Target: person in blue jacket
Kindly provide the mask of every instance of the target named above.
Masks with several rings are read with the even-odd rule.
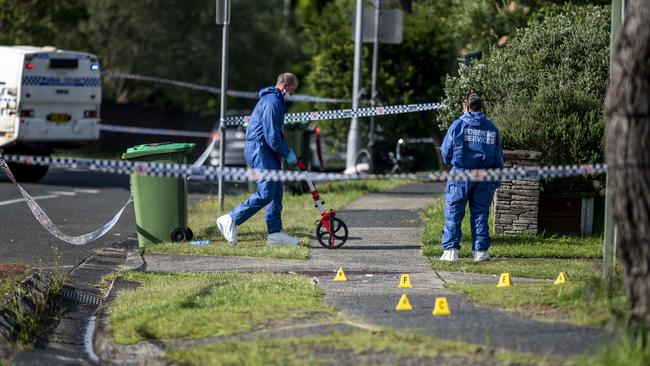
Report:
[[[443,141],[441,152],[442,158],[445,164],[452,165],[451,172],[461,172],[467,170],[480,169],[503,168],[503,150],[499,130],[482,112],[483,104],[482,99],[475,93],[470,93],[463,99],[463,108],[464,114],[451,125]],[[474,261],[480,261],[489,260],[488,250],[491,244],[488,223],[489,208],[495,191],[500,185],[500,181],[490,182],[475,182],[464,180],[449,180],[446,187],[445,198],[445,222],[442,235],[443,256],[439,259],[445,261],[457,261],[459,256],[461,236],[461,224],[465,214],[465,208],[469,200],[470,222],[472,233]]]
[[[254,169],[280,170],[282,160],[291,165],[296,165],[297,157],[291,148],[285,143],[283,128],[286,108],[284,98],[286,94],[293,95],[298,85],[297,77],[290,73],[283,73],[278,76],[276,85],[264,88],[259,93],[260,98],[252,113],[246,133],[245,157],[249,166]],[[237,244],[237,226],[242,224],[262,208],[266,207],[265,219],[268,231],[267,244],[282,244],[297,245],[299,240],[284,233],[281,219],[283,192],[283,182],[261,179],[257,182],[257,191],[227,214],[217,218],[217,227],[228,242],[232,244]]]

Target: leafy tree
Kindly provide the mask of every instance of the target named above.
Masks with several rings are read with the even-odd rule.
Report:
[[[404,13],[403,43],[398,45],[381,44],[379,53],[378,88],[378,98],[381,104],[395,104],[438,101],[442,93],[442,77],[455,68],[455,51],[452,36],[445,20],[452,11],[444,2],[429,0],[413,2],[409,12]],[[326,5],[318,17],[303,22],[304,51],[309,58],[308,69],[302,88],[304,93],[340,98],[352,98],[352,87],[354,43],[352,36],[352,19],[355,3],[347,0],[334,0]],[[384,132],[385,138],[393,144],[399,137],[412,136],[431,136],[435,134],[435,127],[431,120],[431,114],[421,113],[378,118],[377,123]],[[336,138],[334,148],[341,151],[349,126],[349,120],[321,123],[324,135]],[[368,100],[371,88],[371,72],[372,44],[363,44],[362,82],[365,93],[362,97]],[[369,125],[368,119],[362,119],[361,124],[364,137]],[[319,109],[334,108],[329,104],[314,106]],[[340,106],[349,108],[349,103]]]
[[[179,80],[218,87],[220,82],[221,46],[222,28],[215,23],[215,1],[187,0],[180,2],[173,0],[135,0],[126,2],[121,0],[109,0],[97,1],[87,0],[89,18],[79,26],[77,32],[68,36],[65,42],[76,48],[95,53],[99,56],[103,69]],[[285,33],[282,28],[283,0],[262,1],[252,0],[237,0],[231,2],[232,6],[229,39],[229,89],[257,90],[274,82],[277,74],[288,69],[301,54],[291,32]],[[104,86],[105,99],[113,99],[119,102],[146,102],[176,108],[215,114],[218,110],[219,96],[150,82],[105,79]],[[229,98],[229,109],[250,109],[256,101]]]
[[[489,50],[491,46],[503,41],[502,46],[515,29],[526,26],[528,16],[531,8],[521,2],[501,0],[483,0],[469,1],[455,0],[454,5],[454,19],[455,31],[459,40],[459,45],[466,50]]]
[[[483,60],[474,62],[468,67],[461,70],[459,76],[447,78],[445,89],[445,100],[449,107],[439,115],[440,128],[445,129],[461,113],[460,100],[469,91],[479,92],[486,101],[486,113],[500,128],[506,149],[528,149],[541,151],[544,164],[590,163],[602,161],[604,120],[602,108],[609,75],[609,10],[602,7],[588,6],[585,11],[577,12],[570,10],[562,14],[549,16],[525,29],[518,30],[511,42],[504,49],[495,49]]]
[[[84,0],[0,0],[0,45],[32,45],[36,46],[55,45],[58,36],[73,29],[79,23],[88,16]]]

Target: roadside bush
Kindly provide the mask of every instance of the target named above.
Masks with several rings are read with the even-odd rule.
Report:
[[[460,102],[465,94],[471,91],[479,92],[485,99],[485,112],[501,130],[505,148],[535,150],[542,152],[542,164],[592,163],[603,161],[603,149],[604,116],[602,110],[609,74],[609,8],[593,6],[587,6],[577,11],[575,7],[566,7],[564,12],[553,14],[530,23],[528,28],[518,30],[510,43],[502,49],[493,48],[486,58],[461,69],[458,76],[447,77],[445,85],[445,101],[449,108],[438,114],[438,121],[443,132],[462,112]]]

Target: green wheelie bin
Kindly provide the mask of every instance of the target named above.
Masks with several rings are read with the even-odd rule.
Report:
[[[187,225],[187,182],[185,178],[177,178],[159,177],[131,174],[131,185],[139,247],[151,243],[190,241],[194,235]],[[128,149],[121,157],[127,160],[148,162],[185,164],[189,153],[194,149],[195,144],[189,143],[158,143],[139,145]]]

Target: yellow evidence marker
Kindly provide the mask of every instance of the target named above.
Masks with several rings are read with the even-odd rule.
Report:
[[[399,311],[412,310],[413,308],[408,299],[406,295],[407,294],[402,294],[402,295],[398,304],[395,309],[397,311]]]
[[[554,285],[558,285],[566,283],[568,280],[566,275],[564,272],[560,272],[559,276],[557,278],[554,283]]]
[[[497,285],[497,287],[510,287],[512,284],[511,276],[510,273],[501,273],[499,281]]]
[[[334,281],[346,281],[348,280],[342,267],[340,267],[334,279]]]
[[[434,310],[433,308],[432,315],[436,316],[451,315],[451,314],[446,297],[437,297],[435,301]]]
[[[412,288],[412,287],[409,274],[402,274],[400,279],[399,288]]]

